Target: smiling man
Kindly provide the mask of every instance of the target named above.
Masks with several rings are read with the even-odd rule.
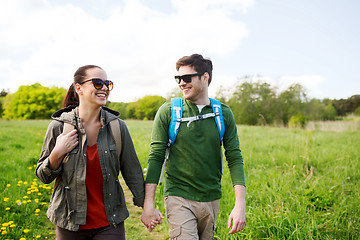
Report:
[[[175,79],[183,94],[182,105],[182,118],[177,120],[180,124],[175,142],[170,148],[168,133],[172,116],[172,105],[171,101],[165,103],[159,108],[154,121],[148,165],[148,172],[146,177],[144,210],[142,220],[145,225],[150,226],[151,222],[160,222],[160,216],[154,208],[154,200],[157,184],[159,180],[167,149],[169,154],[166,164],[165,185],[164,193],[166,214],[169,224],[169,239],[213,239],[220,202],[221,194],[222,158],[221,143],[223,144],[235,192],[235,205],[228,219],[229,234],[235,233],[244,229],[245,221],[245,181],[243,163],[236,126],[232,112],[228,106],[221,104],[222,114],[225,130],[223,137],[215,120],[217,115],[213,114],[213,104],[208,95],[208,88],[212,78],[212,62],[198,54],[194,54],[190,56],[185,56],[177,61],[176,66],[178,73]]]

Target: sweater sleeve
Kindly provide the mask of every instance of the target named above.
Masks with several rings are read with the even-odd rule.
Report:
[[[169,102],[165,102],[159,109],[155,117],[153,126],[150,151],[148,161],[148,166],[146,179],[145,183],[156,183],[157,185],[160,176],[162,167],[164,160],[167,146],[168,138],[168,132],[169,124],[171,116],[171,105]]]
[[[223,145],[225,149],[225,154],[229,169],[230,169],[230,173],[233,185],[245,185],[245,180],[244,167],[243,158],[241,153],[235,120],[232,112],[230,108],[223,104],[223,113],[225,124],[225,132],[223,141]]]

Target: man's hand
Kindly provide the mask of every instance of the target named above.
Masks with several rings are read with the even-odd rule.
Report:
[[[245,226],[245,186],[239,185],[235,185],[234,187],[236,200],[235,205],[228,219],[228,229],[230,229],[232,223],[232,227],[228,234],[233,234],[243,230]]]
[[[149,232],[150,232],[155,229],[155,228],[158,224],[162,224],[162,219],[164,218],[160,211],[158,209],[152,208],[144,207],[143,214],[142,212],[141,220],[146,227],[147,227]]]
[[[235,206],[229,216],[228,221],[228,228],[230,228],[231,226],[232,223],[233,225],[232,227],[231,230],[227,233],[230,234],[236,233],[243,230],[245,226],[245,209],[243,209],[240,207]]]
[[[157,224],[161,224],[164,217],[163,216],[159,210],[155,209],[154,205],[155,205],[154,201],[157,184],[145,184],[145,197],[143,211],[141,218],[141,220],[148,229],[150,233],[155,228]]]

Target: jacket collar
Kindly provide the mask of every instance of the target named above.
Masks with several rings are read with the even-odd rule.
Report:
[[[69,106],[59,110],[52,114],[52,119],[71,124],[75,126],[77,125],[78,113],[78,107],[74,105],[70,105],[72,106]],[[119,112],[113,110],[106,107],[101,107],[101,121],[103,125],[104,126],[108,124],[111,121],[117,118],[119,118],[120,114]]]

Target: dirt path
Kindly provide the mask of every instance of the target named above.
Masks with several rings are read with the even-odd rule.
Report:
[[[142,224],[141,219],[142,209],[134,205],[132,200],[133,196],[131,192],[127,186],[122,178],[119,178],[122,187],[124,191],[125,198],[127,207],[129,211],[130,216],[129,217],[125,222],[125,226],[128,237],[130,233],[135,231],[143,237],[140,239],[147,240],[157,240],[168,239],[167,232],[161,232],[156,229],[153,232],[149,233],[144,225]]]

